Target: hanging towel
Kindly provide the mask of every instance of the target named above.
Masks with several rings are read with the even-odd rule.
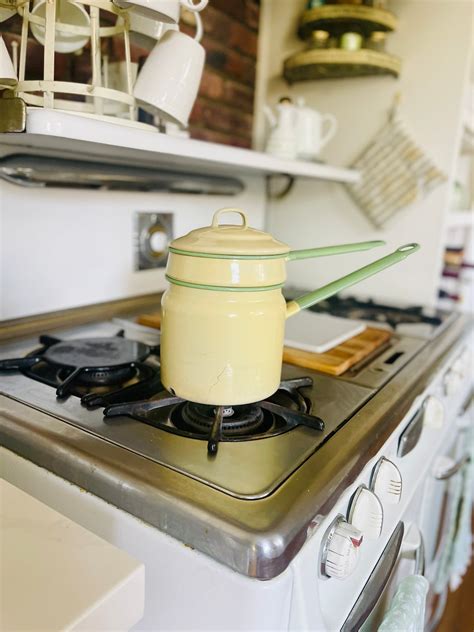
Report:
[[[472,428],[468,432],[465,444],[469,447],[470,461],[449,481],[450,488],[449,527],[438,565],[433,589],[435,593],[441,594],[450,583],[451,590],[455,590],[459,586],[470,561],[472,545],[471,521],[473,476],[474,436]]]
[[[474,433],[471,427],[469,431],[466,444],[469,448],[470,460],[463,468],[462,473],[463,482],[462,485],[462,494],[459,511],[458,526],[453,545],[449,584],[452,591],[456,590],[462,582],[462,578],[467,570],[471,559],[472,551],[472,541],[471,518],[473,498],[474,442]]]
[[[422,632],[424,628],[426,598],[429,587],[429,583],[427,579],[420,575],[410,575],[401,581],[392,600],[390,607],[377,631],[380,632]]]
[[[445,174],[440,171],[413,139],[399,116],[398,107],[395,105],[389,120],[352,164],[351,168],[358,169],[362,178],[356,183],[346,185],[348,192],[359,207],[373,225],[380,228],[397,212],[421,199],[446,179]]]

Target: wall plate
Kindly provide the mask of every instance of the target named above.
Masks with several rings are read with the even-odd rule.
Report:
[[[135,262],[135,270],[142,270],[165,267],[168,254],[168,246],[173,237],[173,213],[149,212],[135,212],[135,219],[134,240]]]

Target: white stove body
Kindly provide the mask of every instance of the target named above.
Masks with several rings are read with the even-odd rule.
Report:
[[[449,386],[453,368],[460,365],[458,348],[441,369],[423,394],[415,400],[409,412],[377,455],[368,462],[359,477],[345,491],[329,515],[315,518],[314,532],[287,569],[273,580],[261,581],[241,575],[95,496],[6,450],[2,453],[2,476],[12,483],[88,529],[144,562],[146,570],[146,594],[145,615],[136,630],[336,630],[341,628],[365,585],[398,523],[404,521],[406,535],[411,525],[421,526],[422,520],[422,499],[427,479],[431,476],[438,456],[457,440],[456,418],[472,388],[470,375],[458,379],[454,387]],[[323,577],[320,569],[324,535],[337,515],[347,516],[351,498],[360,485],[370,486],[373,469],[381,457],[387,458],[397,466],[401,474],[403,486],[399,504],[383,504],[384,519],[380,537],[374,541],[365,538],[359,549],[359,558],[353,574],[343,580]],[[419,440],[411,451],[403,457],[397,456],[400,437],[429,395],[438,399],[444,407],[444,420],[425,418]]]

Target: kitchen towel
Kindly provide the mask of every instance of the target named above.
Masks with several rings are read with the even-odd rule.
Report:
[[[411,137],[398,113],[398,102],[396,102],[388,121],[351,165],[351,167],[359,171],[361,176],[358,182],[346,185],[347,190],[356,203],[372,224],[378,228],[382,227],[394,214],[424,197],[435,187],[446,180],[446,176],[434,165],[430,159]]]
[[[466,463],[460,471],[451,479],[449,493],[450,497],[449,518],[449,527],[444,545],[441,552],[434,583],[434,592],[440,594],[450,585],[451,590],[455,590],[461,583],[462,577],[467,569],[471,557],[472,545],[471,523],[473,472],[474,436],[472,428],[468,432],[464,445],[469,446],[470,462]]]
[[[474,468],[473,464],[474,458],[474,433],[472,427],[468,432],[466,445],[469,446],[470,461],[463,467],[462,474],[463,481],[461,502],[459,510],[457,530],[453,545],[449,584],[452,591],[456,590],[462,582],[462,578],[466,572],[470,562],[472,553],[472,540],[471,519],[473,496],[473,487],[474,481],[473,472]]]
[[[422,632],[424,628],[426,598],[429,587],[429,583],[427,579],[421,575],[410,575],[401,581],[391,602],[390,607],[377,631],[380,632]]]

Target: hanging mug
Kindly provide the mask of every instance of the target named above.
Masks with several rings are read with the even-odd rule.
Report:
[[[197,28],[195,39],[177,30],[168,29],[153,49],[144,64],[138,76],[134,90],[134,96],[144,109],[165,119],[179,124],[186,127],[188,123],[188,118],[197,96],[204,66],[205,58],[205,50],[199,42],[202,36],[202,24],[199,14],[195,14]]]

